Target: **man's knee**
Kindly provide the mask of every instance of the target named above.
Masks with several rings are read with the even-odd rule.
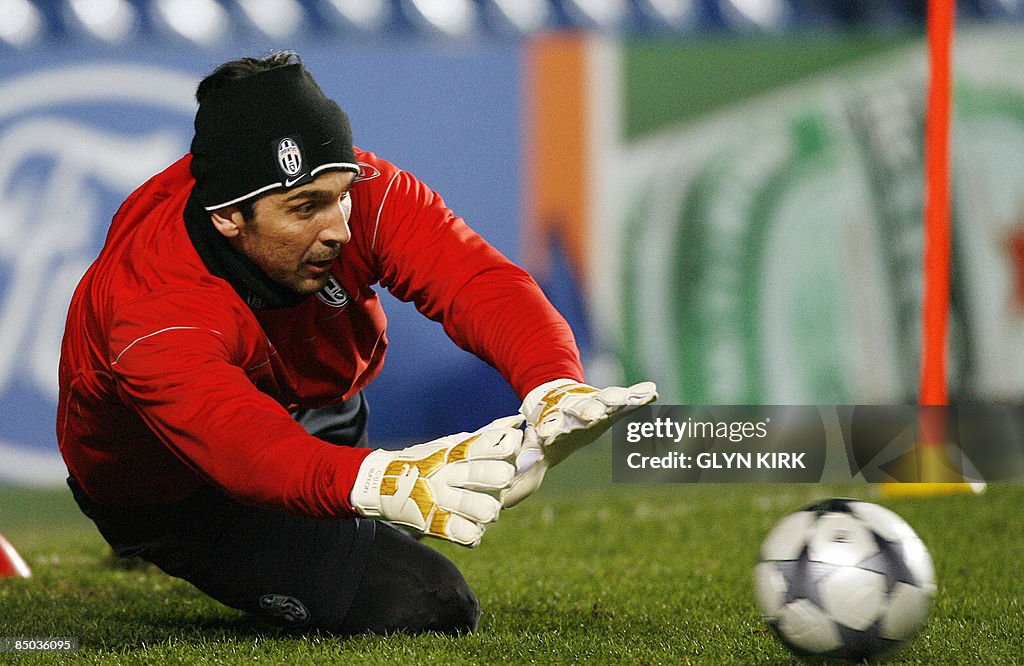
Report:
[[[388,526],[379,525],[376,536],[362,581],[345,621],[344,631],[352,633],[419,633],[434,632],[453,635],[469,633],[476,628],[480,615],[479,601],[456,566],[439,552],[412,539]]]
[[[423,587],[418,600],[413,600],[405,607],[408,614],[403,623],[405,631],[413,633],[435,632],[454,635],[470,633],[476,629],[480,615],[480,605],[478,599],[454,564],[445,559],[442,570],[437,571],[430,585]]]

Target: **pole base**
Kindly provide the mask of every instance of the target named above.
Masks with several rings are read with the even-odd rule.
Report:
[[[966,479],[961,466],[972,467],[962,456],[959,465],[948,455],[947,451],[956,448],[949,445],[920,444],[915,449],[892,464],[886,471],[890,476],[899,481],[878,483],[878,491],[880,495],[888,497],[920,497],[968,493],[979,494],[985,491],[986,485],[985,481]]]
[[[885,482],[876,485],[879,496],[894,498],[907,498],[937,496],[969,493],[982,494],[986,488],[985,482],[941,482],[937,483],[921,482],[898,483],[894,482]]]

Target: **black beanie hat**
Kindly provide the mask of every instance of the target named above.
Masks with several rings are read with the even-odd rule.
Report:
[[[308,183],[320,173],[329,170],[359,171],[352,145],[352,134],[347,116],[335,102],[326,97],[302,64],[290,64],[231,81],[210,93],[200,105],[195,120],[195,134],[191,147],[191,172],[196,181],[194,192],[200,204],[208,211],[235,204],[278,188],[289,188]]]

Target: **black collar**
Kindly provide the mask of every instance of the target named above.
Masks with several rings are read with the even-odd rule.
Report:
[[[227,281],[252,309],[271,309],[293,307],[307,299],[308,295],[301,294],[274,281],[249,259],[230,245],[225,237],[220,234],[213,225],[209,214],[198,202],[193,192],[186,205],[184,215],[187,232],[201,259],[212,274]]]

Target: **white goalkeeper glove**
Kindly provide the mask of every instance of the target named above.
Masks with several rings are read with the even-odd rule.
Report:
[[[513,506],[530,495],[539,487],[548,468],[557,464],[579,449],[593,442],[619,419],[635,409],[657,399],[657,389],[653,382],[641,382],[628,387],[611,387],[600,389],[568,379],[562,379],[548,382],[531,390],[522,403],[521,412],[526,418],[527,426],[522,448],[516,460],[517,472],[509,487],[501,492],[501,502],[506,508]]]
[[[514,461],[521,447],[524,432],[518,428],[525,420],[519,415],[499,419],[473,433],[460,433],[396,451],[376,450],[369,454],[361,464],[350,498],[352,506],[363,516],[391,521],[427,535],[441,538],[471,547],[479,544],[487,524],[496,521],[502,504],[491,494],[506,488],[515,474]]]

